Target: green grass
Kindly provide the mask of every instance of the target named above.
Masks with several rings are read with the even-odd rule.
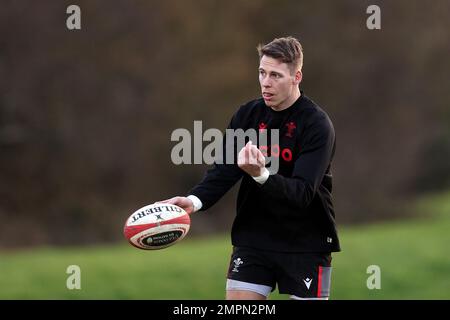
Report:
[[[3,251],[0,255],[0,299],[223,299],[227,266],[231,251],[228,235],[199,239],[187,238],[180,243],[164,250],[147,252],[136,249],[128,245],[67,248],[40,248],[24,251],[11,252]],[[450,193],[437,196],[430,196],[418,203],[421,215],[417,219],[353,227],[339,228],[343,251],[333,255],[332,299],[450,299],[450,259],[449,255]],[[81,269],[81,290],[67,290],[66,285],[67,276],[66,270],[69,265],[78,265]],[[365,284],[369,276],[366,272],[368,265],[378,265],[381,269],[381,289],[369,290]],[[284,299],[287,297],[276,293],[270,299]]]
[[[379,224],[363,227],[355,227],[342,230],[342,242],[343,252],[335,255],[334,261],[332,297],[339,299],[450,299],[450,258],[449,254],[450,206],[450,193],[436,196],[431,196],[419,202],[417,206],[421,217],[411,220]],[[381,270],[381,290],[368,290],[366,283],[369,276],[366,272],[368,265],[378,265]]]

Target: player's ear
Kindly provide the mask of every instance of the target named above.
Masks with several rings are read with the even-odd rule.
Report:
[[[294,76],[294,84],[296,85],[300,84],[300,83],[302,79],[302,74],[301,70],[297,70]]]

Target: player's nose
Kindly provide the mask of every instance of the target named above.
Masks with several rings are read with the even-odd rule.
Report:
[[[261,81],[263,82],[261,83],[264,88],[266,88],[271,87],[271,83],[269,79],[267,77]]]

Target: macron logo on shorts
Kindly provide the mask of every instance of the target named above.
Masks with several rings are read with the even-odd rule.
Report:
[[[310,287],[313,279],[305,278],[307,279],[303,279],[303,281],[305,284],[306,288],[307,286],[308,291]]]

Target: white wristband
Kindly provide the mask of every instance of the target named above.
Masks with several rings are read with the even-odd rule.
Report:
[[[266,168],[265,167],[261,175],[253,178],[256,182],[260,184],[264,184],[267,180],[269,178],[270,174],[269,170]]]
[[[186,197],[191,200],[193,204],[194,209],[194,213],[195,212],[199,211],[202,207],[202,203],[200,199],[194,195],[190,195]]]

